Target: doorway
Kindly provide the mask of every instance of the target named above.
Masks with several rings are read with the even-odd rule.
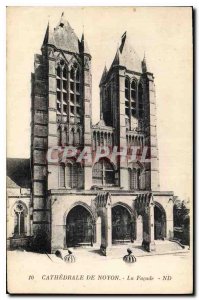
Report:
[[[67,247],[81,246],[86,245],[90,245],[92,246],[94,242],[95,232],[95,228],[92,216],[90,212],[84,207],[80,205],[76,206],[70,210],[66,219],[66,241]]]

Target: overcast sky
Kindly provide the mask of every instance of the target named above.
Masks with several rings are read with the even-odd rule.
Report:
[[[181,197],[191,197],[192,175],[192,53],[191,8],[155,8],[151,7],[147,8],[132,7],[122,8],[81,8],[53,7],[23,8],[25,7],[7,8],[7,157],[29,157],[30,141],[30,80],[33,69],[34,54],[39,53],[49,20],[53,29],[58,23],[63,10],[65,17],[75,31],[78,37],[81,37],[83,26],[85,35],[92,57],[92,82],[93,124],[99,120],[99,82],[105,63],[108,68],[114,57],[121,35],[126,31],[135,50],[142,60],[145,51],[148,67],[155,77],[156,92],[158,137],[160,168],[160,180],[161,190],[172,190]]]

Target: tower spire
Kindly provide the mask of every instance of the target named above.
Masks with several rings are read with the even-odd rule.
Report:
[[[121,43],[119,49],[122,54],[123,49],[126,39],[127,35],[127,31],[125,31],[121,38]]]
[[[142,70],[144,73],[147,72],[147,67],[146,58],[146,54],[144,50],[144,55],[142,63]]]
[[[84,25],[83,27],[83,31],[81,39],[82,49],[83,49],[83,53],[87,54],[91,54],[90,53],[87,42],[86,43],[84,32]]]
[[[65,24],[65,21],[64,12],[62,12],[60,20],[60,24],[59,24],[62,28]]]

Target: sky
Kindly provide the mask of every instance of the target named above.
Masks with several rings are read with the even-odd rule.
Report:
[[[155,75],[157,115],[157,128],[159,152],[160,184],[162,190],[171,190],[182,199],[192,197],[192,112],[193,108],[192,97],[192,39],[191,8],[179,7],[156,8],[152,7],[86,7],[8,7],[7,12],[7,157],[29,157],[30,149],[30,113],[31,73],[34,69],[34,54],[39,53],[45,33],[48,20],[53,28],[58,25],[62,11],[80,39],[83,29],[92,57],[92,90],[93,124],[99,120],[99,83],[105,64],[108,69],[115,55],[122,34],[126,31],[137,54],[142,59],[145,52],[148,68]]]

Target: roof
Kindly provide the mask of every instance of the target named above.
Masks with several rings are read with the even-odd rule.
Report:
[[[7,158],[7,187],[12,188],[30,188],[31,186],[31,178],[30,163],[30,159],[14,158]]]
[[[130,42],[126,32],[122,35],[121,39],[121,43],[118,49],[117,50],[115,57],[113,61],[112,66],[117,65],[123,66],[130,70],[137,72],[142,73],[142,63],[139,57],[136,52],[133,48]]]
[[[11,178],[7,176],[6,179],[7,184],[6,184],[8,188],[19,188],[21,187],[17,185]]]
[[[59,23],[54,29],[54,30],[51,29],[50,24],[48,24],[46,32],[43,43],[43,45],[49,44],[53,45],[58,49],[75,53],[79,53],[79,39],[70,25],[68,21],[66,21],[64,17],[64,13],[62,13],[61,18]]]

